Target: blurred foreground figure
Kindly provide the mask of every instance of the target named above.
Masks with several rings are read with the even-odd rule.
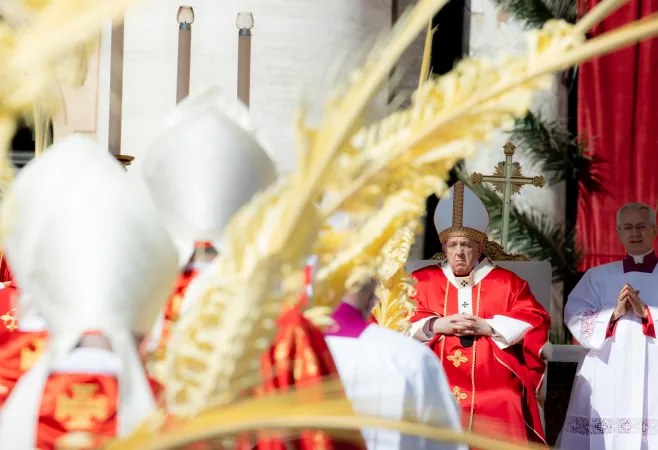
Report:
[[[487,210],[477,196],[460,181],[450,188],[450,195],[440,201],[435,211],[434,222],[447,259],[444,263],[423,268],[411,274],[419,281],[415,286],[417,306],[411,333],[416,339],[427,344],[441,361],[458,405],[462,408],[462,424],[466,430],[487,435],[502,435],[519,442],[545,442],[536,396],[542,384],[546,365],[540,354],[548,339],[550,316],[532,294],[528,284],[511,271],[496,266],[483,256],[483,251],[489,219]]]
[[[589,351],[580,367],[573,386],[569,407],[561,435],[556,446],[564,450],[635,449],[658,449],[658,412],[655,408],[658,394],[658,386],[652,379],[658,371],[658,351],[656,347],[656,333],[653,316],[658,317],[657,258],[652,247],[657,233],[655,211],[647,205],[633,202],[622,207],[617,213],[617,234],[627,253],[623,260],[589,269],[570,294],[565,309],[565,322],[574,337]]]
[[[145,192],[130,182],[119,163],[109,154],[100,150],[93,141],[80,137],[72,137],[59,143],[21,171],[9,196],[3,204],[3,226],[7,229],[6,252],[17,282],[46,322],[50,335],[44,355],[20,380],[0,413],[0,440],[13,450],[56,449],[74,445],[80,448],[96,448],[109,438],[128,434],[155,409],[154,383],[147,377],[138,353],[138,344],[152,327],[158,312],[166,301],[177,273],[176,250]]]
[[[278,319],[279,331],[271,348],[261,358],[261,372],[263,383],[255,394],[260,396],[318,385],[326,380],[339,379],[339,374],[322,331],[305,318],[298,307],[292,307]],[[318,449],[333,450],[349,450],[364,449],[365,445],[359,432],[349,432],[346,437],[337,440],[325,432],[314,430],[303,430],[298,433],[290,433],[285,436],[265,432],[258,438],[258,443],[254,448],[258,450],[314,450]],[[252,446],[246,445],[239,450],[249,450]],[[345,385],[341,377],[341,382]]]
[[[338,367],[341,379],[356,413],[394,420],[406,420],[461,430],[459,410],[452,395],[441,364],[429,349],[405,336],[367,321],[377,299],[375,292],[376,280],[372,280],[357,292],[346,295],[332,316],[335,322],[335,329],[327,334],[327,342]],[[444,450],[460,448],[458,444],[445,444],[405,435],[395,430],[363,429],[363,433],[368,449],[374,450],[415,449],[427,449]]]
[[[175,242],[179,253],[179,265],[183,268],[170,299],[153,331],[149,350],[157,350],[156,359],[162,358],[173,326],[180,316],[201,293],[203,282],[213,271],[208,266],[216,254],[224,228],[233,214],[277,179],[276,168],[265,146],[257,136],[246,107],[240,101],[224,99],[215,88],[196,96],[189,98],[179,104],[167,119],[164,129],[160,132],[142,159],[139,173]]]

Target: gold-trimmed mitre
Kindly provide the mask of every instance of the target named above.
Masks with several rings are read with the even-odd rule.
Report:
[[[436,208],[434,215],[434,224],[442,245],[449,238],[455,236],[462,236],[471,238],[481,243],[485,242],[487,238],[486,232],[490,219],[488,211],[482,202],[471,189],[465,186],[463,182],[459,181],[452,186],[449,191],[449,196],[441,200]]]

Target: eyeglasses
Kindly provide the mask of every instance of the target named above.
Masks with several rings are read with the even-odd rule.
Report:
[[[643,233],[649,229],[649,226],[645,224],[640,224],[636,225],[625,225],[619,228],[619,232],[620,231],[631,234],[634,230],[640,232],[638,233]]]

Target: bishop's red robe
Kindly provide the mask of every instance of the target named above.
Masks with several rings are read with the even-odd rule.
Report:
[[[155,352],[155,359],[162,358],[167,345],[170,338],[173,327],[179,318],[183,301],[188,288],[191,283],[198,275],[198,271],[194,269],[185,269],[179,276],[174,286],[173,292],[163,311],[163,316],[162,328]]]
[[[541,386],[545,370],[545,363],[540,356],[541,349],[547,343],[550,324],[549,315],[533,296],[527,283],[512,272],[495,266],[486,260],[477,265],[469,277],[461,279],[455,277],[447,263],[421,269],[411,274],[419,282],[415,285],[417,310],[413,318],[412,334],[421,329],[427,330],[430,319],[466,312],[484,318],[497,333],[492,337],[480,336],[471,341],[452,335],[435,335],[426,342],[442,362],[455,399],[462,410],[463,429],[520,442],[545,442],[536,396]]]
[[[0,250],[0,282],[4,283],[7,286],[12,285],[13,281],[13,277],[7,261],[4,256],[4,252]]]
[[[118,381],[114,374],[95,370],[97,366],[101,366],[108,357],[105,350],[93,349],[77,349],[72,352],[84,351],[88,353],[83,360],[83,367],[51,374],[46,383],[43,393],[36,430],[36,445],[39,450],[58,450],[69,447],[68,441],[75,437],[77,445],[84,444],[77,448],[90,449],[100,448],[105,443],[117,437]],[[163,388],[155,381],[150,379],[152,391],[156,400]]]
[[[48,333],[44,330],[37,331],[21,329],[19,325],[17,308],[18,290],[12,286],[8,286],[0,290],[0,348],[0,409],[9,396],[20,377],[34,365],[41,355],[45,347],[45,341]]]
[[[155,342],[148,343],[151,349],[155,360],[161,360],[164,356],[165,350],[171,336],[172,329],[180,317],[188,289],[194,280],[198,277],[200,272],[205,268],[207,261],[200,264],[196,262],[194,254],[187,265],[182,271],[177,279],[172,293],[162,312],[163,316],[161,322],[155,325],[162,328],[155,333],[151,337]],[[211,242],[195,242],[195,252],[198,250],[204,250],[212,247]]]
[[[301,388],[320,384],[327,378],[338,378],[338,372],[321,330],[304,317],[298,307],[292,307],[278,319],[279,331],[271,348],[261,358],[261,374],[264,382],[257,391],[257,395],[266,395],[277,392],[282,392],[295,388]],[[259,438],[256,450],[315,450],[319,449],[332,450],[345,450],[366,449],[360,434],[356,432],[348,442],[334,440],[328,433],[320,431],[304,430],[291,439],[282,439],[263,434]],[[247,445],[240,448],[251,448]]]

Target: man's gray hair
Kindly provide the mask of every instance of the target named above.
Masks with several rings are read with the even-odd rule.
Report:
[[[616,224],[618,229],[622,228],[621,227],[621,214],[626,211],[633,210],[644,210],[648,211],[651,226],[656,226],[656,211],[648,205],[640,202],[636,202],[634,203],[629,203],[624,205],[618,210],[616,218]]]

